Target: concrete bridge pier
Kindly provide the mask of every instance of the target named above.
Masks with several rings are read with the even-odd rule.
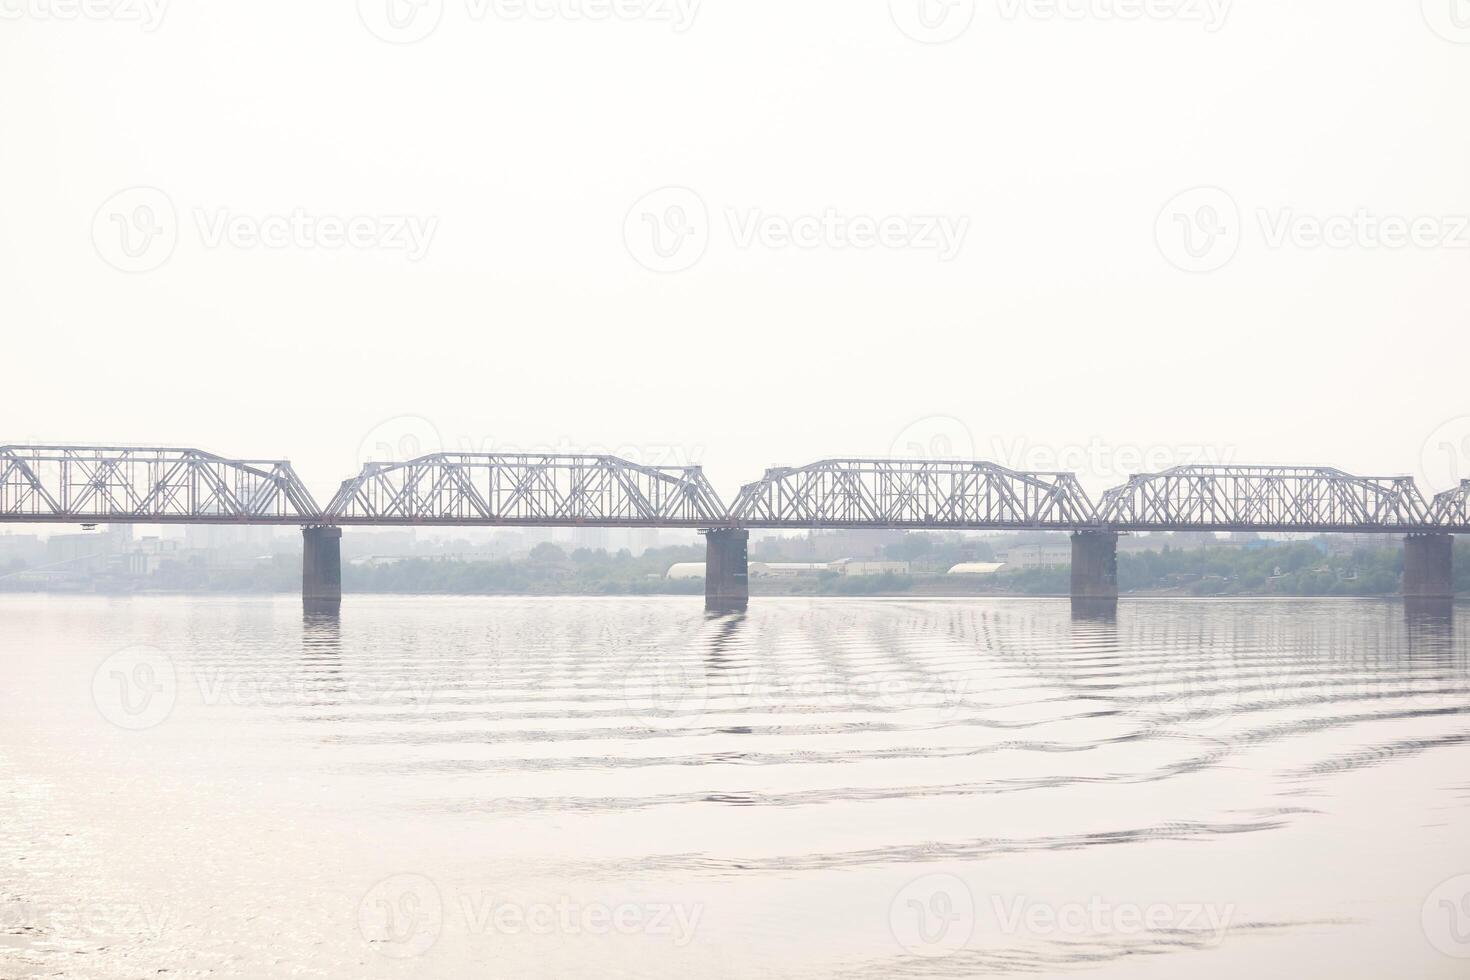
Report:
[[[720,614],[746,611],[749,600],[748,563],[748,548],[749,532],[742,529],[718,529],[704,532],[706,539],[706,611]]]
[[[303,526],[303,571],[302,590],[304,610],[308,613],[336,613],[340,610],[342,594],[341,551],[341,528],[328,526]]]
[[[1412,602],[1452,600],[1454,595],[1453,572],[1453,534],[1411,534],[1404,539],[1403,596]]]
[[[1118,598],[1117,571],[1117,543],[1119,535],[1115,532],[1097,531],[1079,531],[1072,534],[1071,596],[1074,613],[1105,617],[1116,610]]]

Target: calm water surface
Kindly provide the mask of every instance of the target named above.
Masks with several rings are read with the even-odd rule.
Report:
[[[296,599],[0,596],[0,977],[932,977],[1077,975],[1095,977],[1464,977],[1469,968],[1470,904],[1470,740],[1470,606],[1458,609],[1459,629],[1386,601],[1125,601],[1115,621],[1074,619],[1066,601],[757,599],[748,616],[705,619],[695,599],[538,600],[349,597],[340,620],[304,620]]]

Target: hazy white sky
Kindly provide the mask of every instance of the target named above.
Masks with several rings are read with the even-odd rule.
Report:
[[[725,497],[765,468],[838,455],[910,455],[928,446],[1023,466],[1081,468],[1094,488],[1132,469],[1194,458],[1332,464],[1366,473],[1423,473],[1442,484],[1470,452],[1470,389],[1465,385],[1470,272],[1470,6],[1459,0],[1294,3],[1210,0],[704,0],[418,0],[203,4],[102,0],[0,0],[0,261],[7,369],[1,440],[186,444],[229,455],[292,458],[321,499],[380,443],[437,443],[449,449],[606,449],[656,462],[703,462]]]

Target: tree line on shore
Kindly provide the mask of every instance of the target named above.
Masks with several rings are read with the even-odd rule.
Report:
[[[343,566],[343,589],[357,593],[584,595],[701,594],[702,579],[667,577],[673,564],[703,562],[701,546],[665,547],[636,556],[627,551],[566,550],[545,542],[523,557],[491,560],[416,558]],[[1214,547],[1119,553],[1118,566],[1120,592],[1193,595],[1370,596],[1393,595],[1399,591],[1404,557],[1398,543],[1334,554],[1311,542],[1265,543],[1252,547]],[[1067,595],[1071,572],[1064,566],[1008,570],[988,575],[948,575],[955,563],[991,558],[988,544],[954,536],[914,534],[883,550],[886,559],[909,562],[909,573],[846,577],[835,570],[790,577],[752,577],[755,594],[839,595],[920,594],[968,595]],[[244,568],[213,568],[183,563],[167,564],[136,586],[149,591],[294,592],[300,587],[299,558],[283,555],[270,564]],[[1470,540],[1456,544],[1455,579],[1457,591],[1470,594]],[[752,548],[752,560],[779,561],[786,558],[779,543]],[[10,580],[0,578],[0,588],[20,588]]]

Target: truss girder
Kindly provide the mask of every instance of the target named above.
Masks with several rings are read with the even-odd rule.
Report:
[[[684,527],[703,528],[725,524],[726,509],[699,467],[660,468],[641,466],[613,456],[572,455],[437,454],[401,463],[369,463],[358,476],[343,483],[327,508],[325,519],[334,524],[537,526]]]
[[[1180,530],[1308,532],[1337,531],[1366,533],[1422,530],[1435,523],[1433,513],[1410,477],[1361,477],[1330,468],[1223,466],[1185,466],[1154,474],[1139,475],[1105,494],[1096,514],[1100,523],[1122,530]]]
[[[1470,480],[1428,502],[1409,477],[1361,477],[1325,467],[1189,466],[1134,477],[1093,504],[1073,473],[1018,472],[988,462],[833,459],[797,468],[777,468],[743,489],[728,511],[699,467],[649,467],[604,455],[437,454],[401,463],[370,464],[341,487],[325,510],[319,508],[288,462],[230,459],[193,449],[142,447],[0,446],[0,523],[197,523],[590,527],[996,529],[1405,533],[1470,533]]]
[[[1470,533],[1470,480],[1465,480],[1456,488],[1437,495],[1432,506],[1432,523],[1448,529],[1453,529],[1463,534]]]
[[[190,448],[33,446],[0,446],[0,521],[28,521],[70,523],[303,523],[319,519],[319,508],[288,462],[228,459]]]
[[[746,527],[846,527],[960,529],[1046,528],[1067,529],[1094,525],[1093,505],[1072,473],[1022,473],[984,462],[889,460],[826,460],[804,467],[769,470],[761,481],[744,486],[730,515],[731,524]]]

